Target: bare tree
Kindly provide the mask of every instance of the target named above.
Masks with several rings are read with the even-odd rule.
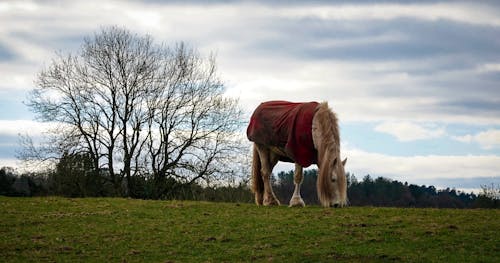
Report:
[[[37,88],[31,91],[28,106],[37,114],[39,119],[44,121],[57,123],[56,127],[52,128],[47,134],[49,134],[44,146],[35,148],[30,136],[26,136],[21,139],[23,144],[26,148],[20,155],[21,159],[34,161],[36,159],[49,160],[58,158],[66,151],[70,151],[73,153],[85,152],[90,154],[96,171],[99,167],[99,145],[97,142],[97,134],[99,134],[99,128],[95,123],[95,118],[91,117],[92,111],[87,110],[90,104],[87,99],[85,86],[78,73],[78,58],[70,55],[65,57],[59,54],[58,56],[47,69],[40,72],[37,79]]]
[[[494,185],[496,184],[492,183],[489,185],[481,185],[481,193],[478,194],[481,196],[483,196],[492,200],[500,200],[500,184]]]
[[[161,189],[162,183],[166,178],[172,177],[184,183],[190,184],[201,178],[208,179],[215,175],[223,175],[225,168],[224,164],[233,161],[226,159],[234,152],[240,152],[236,144],[230,143],[236,140],[235,134],[236,130],[241,124],[241,120],[234,117],[242,115],[237,106],[237,101],[223,98],[223,85],[216,75],[215,59],[211,57],[207,62],[203,60],[193,51],[180,44],[174,50],[172,59],[165,60],[167,64],[163,65],[162,77],[157,94],[162,94],[151,99],[150,104],[152,104],[148,126],[147,162],[151,164],[154,180],[158,182],[156,192],[160,195],[169,189]]]
[[[235,135],[242,124],[241,115],[237,100],[224,97],[224,86],[216,74],[216,64],[213,55],[204,60],[194,49],[188,48],[182,43],[172,48],[154,44],[151,37],[139,37],[122,28],[112,27],[103,30],[92,37],[85,38],[81,52],[77,55],[58,56],[47,69],[42,70],[37,79],[37,87],[32,91],[29,106],[41,121],[57,122],[61,124],[53,137],[62,152],[77,153],[82,151],[91,157],[96,173],[106,169],[118,195],[134,195],[134,187],[131,178],[135,176],[151,176],[155,183],[155,194],[159,198],[170,190],[160,186],[169,178],[187,184],[203,179],[214,179],[230,169],[225,169],[233,156],[239,153],[240,147]],[[123,187],[124,178],[127,185]]]

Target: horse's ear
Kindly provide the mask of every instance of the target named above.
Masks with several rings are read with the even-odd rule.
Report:
[[[333,166],[335,167],[337,163],[338,158],[335,158],[333,162]]]
[[[342,162],[342,165],[345,166],[347,159],[346,157]]]

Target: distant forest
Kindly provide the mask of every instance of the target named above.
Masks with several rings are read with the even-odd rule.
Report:
[[[349,206],[373,206],[396,207],[416,207],[421,208],[425,207],[442,208],[500,208],[500,200],[498,200],[498,189],[482,186],[482,192],[478,194],[463,192],[448,188],[439,190],[432,186],[420,186],[401,182],[381,177],[373,178],[367,174],[361,181],[353,175],[347,173]],[[282,203],[287,203],[291,196],[294,188],[293,177],[293,171],[287,172],[280,172],[277,176],[274,189],[276,194]],[[304,171],[304,180],[301,189],[302,197],[307,204],[318,204],[316,193],[316,185],[317,171],[313,169]]]
[[[347,173],[349,205],[354,206],[414,207],[421,208],[500,208],[500,201],[498,197],[498,188],[482,186],[482,192],[477,194],[458,191],[454,189],[437,189],[433,186],[421,186],[399,182],[381,177],[373,178],[368,174],[361,180]],[[63,171],[56,171],[44,174],[36,173],[17,174],[13,169],[4,166],[0,171],[0,195],[9,196],[55,196],[78,197],[121,197],[113,192],[113,187],[106,178],[106,175],[96,175]],[[247,183],[241,182],[236,185],[222,185],[206,187],[195,183],[189,184],[183,184],[172,180],[165,185],[172,191],[162,199],[197,200],[223,202],[237,202],[248,203],[253,202],[253,196]],[[293,171],[279,173],[273,177],[273,189],[282,204],[288,204],[294,189],[293,176]],[[301,189],[302,196],[307,205],[318,205],[316,186],[317,171],[313,169],[304,171],[304,179]],[[128,197],[144,199],[153,199],[152,190],[152,182],[145,177],[136,177],[134,181],[135,193],[128,193]]]

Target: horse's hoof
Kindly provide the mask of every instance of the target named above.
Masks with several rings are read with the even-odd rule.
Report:
[[[292,199],[290,201],[289,207],[305,207],[305,204],[302,198],[300,197],[292,197]]]
[[[263,198],[262,194],[255,194],[255,202],[258,206],[263,205]]]
[[[263,201],[264,206],[280,206],[280,201],[275,198],[271,198],[267,199],[264,199],[264,203]]]

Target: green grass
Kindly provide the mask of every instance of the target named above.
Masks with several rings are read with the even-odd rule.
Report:
[[[405,209],[362,207],[352,207],[340,209],[326,209],[318,207],[295,208],[281,207],[260,207],[250,204],[243,204],[173,201],[154,201],[102,198],[74,199],[60,198],[12,198],[0,197],[0,262],[70,262],[81,261],[104,262],[227,262],[250,261],[301,262],[368,262],[372,261],[447,262],[500,262],[500,210]]]

